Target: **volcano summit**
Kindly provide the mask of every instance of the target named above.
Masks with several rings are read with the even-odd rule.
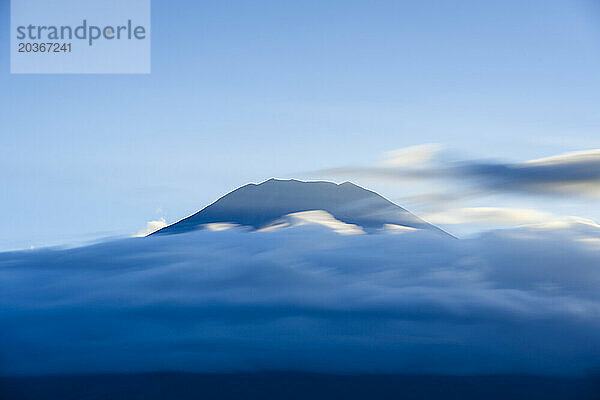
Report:
[[[295,180],[286,180],[271,179],[259,184],[247,184],[233,191],[196,213],[175,223],[156,231],[152,235],[176,234],[209,227],[215,224],[224,224],[241,226],[256,230],[280,226],[292,220],[310,220],[316,217],[322,220],[330,220],[353,227],[367,233],[375,233],[385,230],[427,230],[449,235],[439,228],[426,222],[376,193],[349,182],[338,184],[322,181],[306,182]]]

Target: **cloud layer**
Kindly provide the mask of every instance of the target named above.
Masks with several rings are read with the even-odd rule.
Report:
[[[484,373],[517,372],[571,374],[584,373],[600,365],[600,227],[585,221],[566,221],[564,225],[490,232],[470,240],[458,240],[418,231],[397,235],[340,235],[321,228],[307,225],[270,232],[247,232],[236,228],[220,232],[200,231],[187,234],[120,240],[75,249],[44,249],[0,254],[0,374],[111,372],[161,370],[214,371],[267,370],[298,370],[349,372]]]
[[[472,184],[480,190],[490,192],[530,194],[564,194],[600,197],[600,149],[596,149],[567,153],[541,159],[515,163],[474,160],[450,161],[441,156],[440,148],[433,145],[422,145],[385,153],[385,158],[382,162],[372,166],[344,167],[319,171],[320,174],[330,174],[375,177],[400,180],[415,179],[454,179],[460,182]]]

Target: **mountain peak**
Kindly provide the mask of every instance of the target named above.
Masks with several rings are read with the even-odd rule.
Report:
[[[293,179],[278,179],[272,178],[259,184],[250,183],[234,190],[198,212],[152,234],[176,234],[204,228],[207,224],[222,223],[234,224],[256,229],[265,228],[289,214],[319,210],[324,211],[343,223],[355,225],[367,232],[374,232],[388,225],[394,225],[417,229],[429,230],[447,234],[438,228],[422,220],[376,193],[349,182],[339,184],[325,181],[301,181]]]

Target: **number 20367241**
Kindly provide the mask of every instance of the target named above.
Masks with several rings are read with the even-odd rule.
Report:
[[[20,42],[18,45],[18,52],[23,53],[71,53],[71,43],[60,43],[56,42],[40,43],[29,43]]]

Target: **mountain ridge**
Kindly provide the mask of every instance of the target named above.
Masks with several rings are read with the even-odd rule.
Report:
[[[423,220],[375,192],[347,181],[339,184],[326,181],[303,181],[292,179],[285,180],[272,178],[258,184],[250,183],[231,191],[197,212],[151,234],[155,235],[176,234],[203,228],[205,224],[226,223],[244,226],[256,230],[267,227],[288,214],[309,211],[321,210],[330,214],[336,219],[345,223],[359,226],[368,233],[374,233],[388,225],[396,225],[410,228],[434,231],[445,235],[452,236],[441,229]]]

